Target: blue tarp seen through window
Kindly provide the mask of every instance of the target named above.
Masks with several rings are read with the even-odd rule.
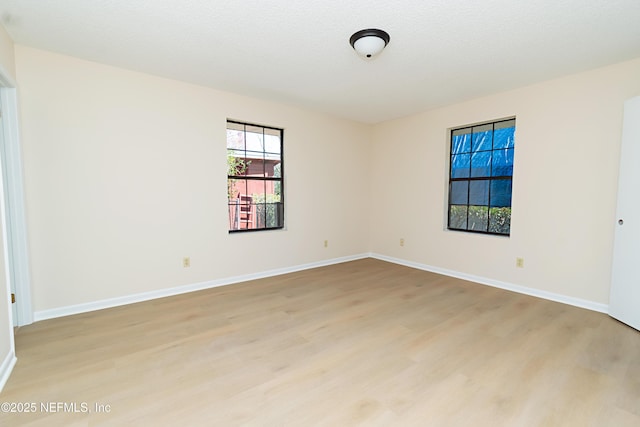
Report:
[[[451,182],[451,204],[499,207],[511,207],[511,177],[513,173],[514,145],[515,135],[515,119],[496,123],[494,129],[493,124],[454,130],[452,135],[451,168],[451,178],[464,180]],[[467,182],[468,177],[474,179]]]

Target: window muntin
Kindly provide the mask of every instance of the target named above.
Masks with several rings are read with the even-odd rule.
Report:
[[[227,120],[227,176],[229,232],[277,229],[284,227],[283,166],[283,130],[281,129]]]
[[[500,121],[458,128],[451,131],[448,218],[448,229],[490,234],[510,235],[512,185],[515,138],[515,119]]]

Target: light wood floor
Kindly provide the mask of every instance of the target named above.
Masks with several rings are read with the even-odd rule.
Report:
[[[18,363],[0,398],[0,402],[37,403],[36,414],[0,414],[1,426],[111,425],[258,426],[640,426],[640,333],[605,315],[371,259],[357,261],[86,314],[40,322],[20,329],[16,337]],[[40,403],[75,403],[79,413],[43,413]],[[109,412],[95,412],[97,404]]]

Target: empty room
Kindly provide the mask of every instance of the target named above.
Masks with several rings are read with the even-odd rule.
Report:
[[[321,1],[0,0],[0,426],[126,425],[269,426],[640,426],[640,215],[640,4],[637,0],[585,1]]]

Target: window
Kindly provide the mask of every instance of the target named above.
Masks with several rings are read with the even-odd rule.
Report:
[[[265,230],[284,228],[283,168],[283,130],[269,127],[238,122],[227,120],[227,180],[229,227],[229,232]]]
[[[505,120],[453,129],[451,133],[448,214],[448,229],[499,235],[510,235],[512,183],[515,135],[515,119]]]

